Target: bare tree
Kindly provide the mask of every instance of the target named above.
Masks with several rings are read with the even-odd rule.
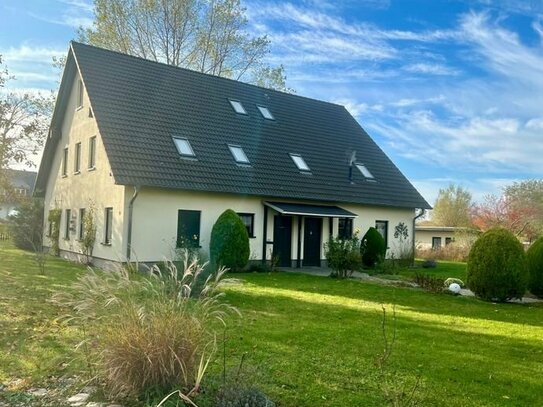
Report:
[[[245,81],[280,90],[291,91],[286,86],[283,66],[271,67],[264,63],[265,56],[269,53],[270,42],[266,36],[253,36],[246,30],[248,22],[239,0],[94,0],[94,23],[92,28],[80,31],[80,40],[98,46],[176,66],[184,67],[206,73]]]

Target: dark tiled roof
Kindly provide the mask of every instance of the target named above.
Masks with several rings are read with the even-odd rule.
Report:
[[[32,171],[6,169],[6,174],[9,180],[13,187],[19,188],[23,188],[31,192],[32,192],[36,181],[37,173]]]
[[[333,202],[345,202],[415,208],[430,208],[427,203],[343,106],[270,90],[235,81],[162,64],[78,43],[72,43],[72,49],[90,99],[116,183],[120,184],[191,190],[222,192],[280,198],[292,198]],[[355,167],[352,184],[349,180],[348,159],[355,149],[357,161],[365,164],[378,182],[367,182]],[[189,139],[198,160],[180,159],[171,136],[180,136]],[[242,146],[251,163],[249,167],[236,164],[228,148],[228,143]],[[288,153],[300,153],[311,170],[310,174],[300,173]],[[248,115],[235,114],[228,98],[241,101]],[[265,120],[256,105],[267,106],[276,120]]]

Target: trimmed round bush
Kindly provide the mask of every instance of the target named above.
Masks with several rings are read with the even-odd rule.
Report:
[[[370,227],[362,239],[361,247],[362,261],[363,265],[368,268],[374,267],[377,263],[381,262],[384,258],[386,253],[386,244],[384,239],[380,233],[374,227]]]
[[[517,238],[510,232],[504,229],[496,228],[485,232],[474,244],[469,254],[467,268],[467,285],[478,297],[490,301],[504,301],[514,298],[522,298],[528,286],[528,270],[523,246]]]
[[[212,263],[217,266],[223,266],[228,268],[233,271],[238,271],[242,269],[247,265],[250,253],[249,240],[247,230],[240,217],[232,210],[228,209],[219,216],[212,229],[210,244],[210,255]]]
[[[527,259],[529,274],[530,275],[529,282],[529,289],[531,293],[539,297],[543,297],[543,236],[534,243],[530,247],[527,252]]]

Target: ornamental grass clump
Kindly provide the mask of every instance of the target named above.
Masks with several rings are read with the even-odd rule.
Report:
[[[474,244],[470,252],[467,265],[467,285],[478,297],[490,301],[504,301],[515,298],[522,298],[528,286],[528,272],[524,250],[519,240],[508,230],[497,228],[485,232]]]
[[[106,384],[106,389],[114,397],[127,397],[135,399],[155,398],[177,389],[190,398],[198,394],[203,376],[215,350],[215,320],[226,323],[225,316],[238,311],[221,301],[222,293],[218,291],[225,269],[221,269],[206,279],[201,290],[195,296],[193,290],[204,268],[195,260],[187,260],[179,271],[173,262],[166,262],[162,269],[154,265],[146,273],[136,273],[125,270],[108,273],[98,272],[91,270],[76,283],[72,294],[59,294],[54,297],[56,301],[71,307],[74,319],[78,320],[86,335],[82,345],[88,365],[94,370],[94,374]]]
[[[543,297],[543,237],[541,237],[530,247],[526,253],[530,278],[529,283],[529,289],[531,293],[539,297]]]

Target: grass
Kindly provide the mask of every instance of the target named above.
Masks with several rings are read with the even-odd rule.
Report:
[[[292,273],[235,274],[243,282],[226,287],[226,301],[242,310],[243,318],[231,320],[227,334],[227,365],[234,366],[247,351],[247,364],[258,367],[261,372],[260,386],[281,406],[384,406],[374,363],[383,346],[380,328],[382,303],[390,310],[396,304],[398,337],[389,367],[411,381],[420,373],[423,381],[421,406],[517,406],[540,405],[543,392],[543,305],[489,304],[472,298],[432,294],[415,289],[390,287],[350,280],[343,281]],[[64,290],[83,272],[83,268],[60,260],[50,260],[44,277],[38,275],[30,255],[0,243],[0,276],[2,283],[0,294],[0,382],[17,377],[26,379],[29,385],[35,385],[48,376],[82,372],[81,363],[70,363],[74,355],[74,346],[80,339],[78,330],[54,323],[63,312],[47,301],[54,290]],[[449,277],[465,277],[464,264],[452,264],[427,271]],[[221,354],[209,373],[221,372]]]

